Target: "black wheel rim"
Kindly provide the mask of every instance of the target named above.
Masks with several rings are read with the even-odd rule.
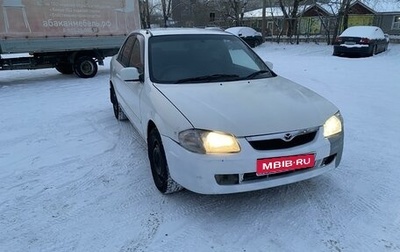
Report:
[[[80,68],[81,72],[85,75],[91,75],[93,72],[94,67],[92,63],[90,61],[86,61],[82,63]]]
[[[154,165],[155,171],[159,178],[160,176],[161,178],[161,171],[162,173],[161,165],[160,150],[158,143],[156,142],[155,146],[153,150]]]
[[[164,164],[159,143],[157,142],[159,141],[155,141],[153,152],[154,170],[157,176],[156,176],[158,179],[159,185],[162,185],[165,178],[164,177]]]
[[[153,176],[156,186],[160,191],[164,192],[166,188],[166,165],[165,160],[163,155],[163,151],[160,144],[158,140],[155,139],[153,143],[153,147],[151,152],[152,160],[151,159],[152,166],[152,170]]]

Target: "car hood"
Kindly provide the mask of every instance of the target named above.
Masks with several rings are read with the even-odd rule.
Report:
[[[279,76],[273,78],[220,83],[190,84],[155,84],[159,91],[187,118],[194,128],[222,131],[233,134],[239,137],[275,133],[320,126],[332,115],[338,111],[337,107],[316,93],[302,86]]]

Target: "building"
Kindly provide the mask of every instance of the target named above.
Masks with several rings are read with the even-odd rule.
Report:
[[[377,1],[372,7],[363,2],[365,1],[357,0],[350,5],[348,20],[348,26],[363,25],[373,25],[381,27],[385,33],[393,36],[400,35],[400,2],[395,0],[385,1]],[[307,5],[299,6],[297,18],[299,24],[297,33],[302,36],[328,36],[333,33],[334,25],[337,20],[339,5],[330,4],[313,4]],[[266,7],[266,31],[267,36],[285,35],[287,21],[284,16],[280,7]],[[260,31],[262,26],[262,8],[244,13],[244,24]],[[343,25],[339,30],[340,33],[343,29]]]

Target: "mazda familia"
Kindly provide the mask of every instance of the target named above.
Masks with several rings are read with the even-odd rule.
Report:
[[[274,73],[269,62],[265,62],[240,38],[227,32],[209,29],[169,28],[162,29],[134,31],[127,37],[120,50],[111,60],[110,87],[110,96],[115,116],[119,120],[129,119],[147,144],[151,171],[155,185],[161,193],[172,193],[184,188],[200,194],[225,194],[263,189],[305,180],[322,174],[338,166],[341,160],[344,140],[343,118],[337,107],[316,93]]]

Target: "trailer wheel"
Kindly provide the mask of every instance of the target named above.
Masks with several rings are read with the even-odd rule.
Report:
[[[74,64],[74,71],[77,76],[81,78],[91,78],[95,76],[97,72],[98,68],[96,61],[92,58],[87,56],[84,56],[77,59]]]
[[[62,74],[70,74],[74,73],[73,67],[72,64],[68,63],[61,63],[59,64],[55,67],[57,71],[61,73]]]

